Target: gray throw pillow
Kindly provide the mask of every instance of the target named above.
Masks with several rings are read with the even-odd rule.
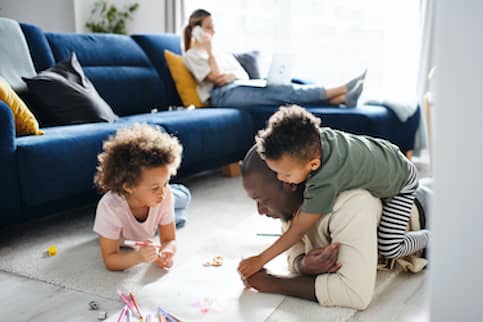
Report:
[[[255,51],[251,51],[242,53],[235,53],[233,54],[234,56],[247,73],[250,79],[260,79],[261,77],[260,75],[258,59],[259,59],[260,52],[256,50],[253,50]]]
[[[118,119],[118,116],[113,112],[111,108],[98,93],[91,82],[84,74],[75,54],[76,53],[72,53],[69,59],[61,62],[41,72],[37,75],[31,78],[21,78],[27,83],[28,91],[30,95],[41,123],[44,126],[98,122],[112,122]]]

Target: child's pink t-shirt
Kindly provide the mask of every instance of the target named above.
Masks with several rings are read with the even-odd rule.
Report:
[[[93,230],[98,234],[106,238],[116,240],[131,240],[144,241],[150,239],[154,236],[159,225],[166,225],[174,222],[174,208],[173,199],[170,187],[168,184],[166,195],[162,202],[155,206],[150,208],[147,218],[144,222],[138,222],[131,211],[124,195],[108,192],[102,197],[98,204],[96,212],[96,216]]]

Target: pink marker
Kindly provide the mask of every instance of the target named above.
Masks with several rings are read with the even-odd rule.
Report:
[[[124,243],[125,245],[130,246],[138,246],[143,247],[150,246],[158,248],[161,248],[161,245],[157,244],[144,242],[140,241],[129,240],[125,240]]]
[[[127,312],[128,312],[128,308],[126,304],[121,311],[120,315],[118,319],[118,322],[123,322],[125,320]]]
[[[118,294],[126,305],[128,309],[130,309],[132,311],[136,310],[135,309],[134,305],[130,302],[130,301],[123,293],[118,290],[117,292]]]

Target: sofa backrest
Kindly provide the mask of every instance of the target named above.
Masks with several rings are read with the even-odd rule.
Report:
[[[141,47],[147,55],[155,67],[164,83],[166,91],[166,98],[169,105],[181,106],[182,104],[181,100],[176,89],[175,84],[170,72],[163,51],[168,50],[179,55],[182,55],[181,44],[181,40],[178,35],[166,33],[167,34],[145,34],[133,35],[131,36]]]
[[[118,115],[126,115],[150,112],[153,108],[166,109],[170,104],[167,98],[168,92],[158,72],[140,46],[129,36],[109,34],[44,33],[36,26],[22,24],[22,28],[26,37],[37,72],[69,57],[71,53],[75,52],[86,75],[94,85],[99,93]]]

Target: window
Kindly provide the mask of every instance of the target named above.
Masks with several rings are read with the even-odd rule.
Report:
[[[245,51],[258,48],[262,53],[262,74],[267,72],[272,52],[284,52],[292,55],[295,63],[293,76],[315,81],[329,87],[344,83],[368,67],[368,74],[364,93],[364,97],[377,98],[383,96],[396,99],[402,95],[415,95],[419,50],[419,1],[413,0],[406,1],[402,0],[387,1],[381,0],[305,0],[301,1],[291,0],[233,0],[227,1],[205,0],[186,0],[186,18],[194,10],[201,6],[212,13],[215,23],[216,33],[214,45],[226,51]]]

